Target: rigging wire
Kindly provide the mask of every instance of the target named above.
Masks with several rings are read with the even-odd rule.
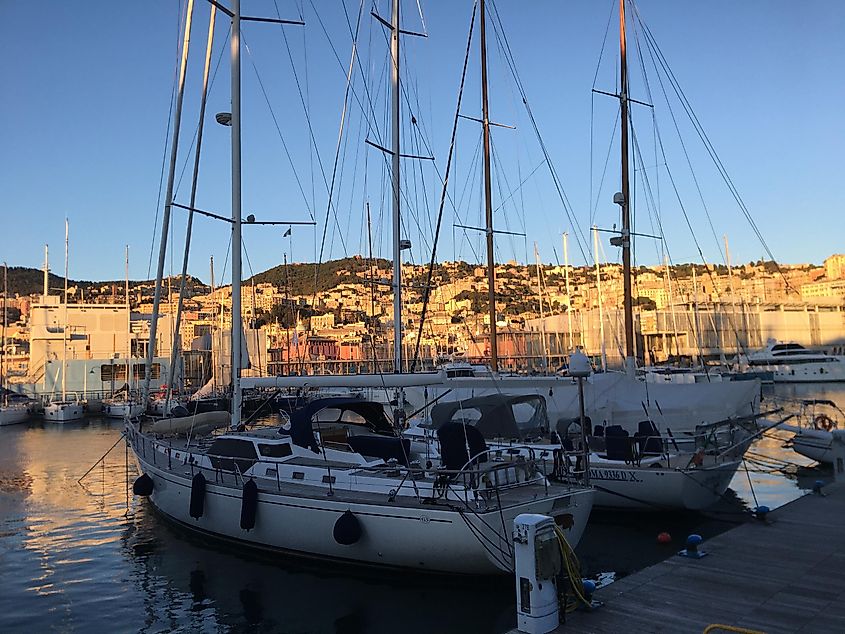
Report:
[[[159,216],[162,205],[162,192],[164,184],[169,142],[173,116],[174,104],[176,95],[180,61],[180,35],[182,31],[183,22],[185,15],[180,4],[180,10],[177,15],[176,46],[176,60],[174,66],[174,71],[165,137],[164,139],[162,159],[158,191],[156,199],[156,209],[150,249],[150,255],[148,265],[147,277],[149,280],[151,273]]]
[[[516,62],[504,31],[503,25],[495,1],[491,0],[491,14],[493,18],[492,22],[497,40],[504,53],[505,60],[512,75],[521,97],[533,129],[546,161],[557,193],[572,228],[580,252],[585,262],[589,261],[582,230],[574,215],[574,211],[555,168],[549,155],[548,149],[542,136],[527,97],[526,91],[516,68]]]
[[[423,329],[425,321],[436,259],[436,253],[440,232],[453,155],[463,95],[477,8],[477,2],[474,2],[471,18],[463,67],[451,135],[450,147],[445,170],[431,255],[427,274],[419,326],[411,370],[413,372],[418,362]]]
[[[700,122],[691,105],[648,26],[642,18],[635,4],[634,13],[637,19],[641,24],[646,41],[655,54],[680,102],[710,157],[731,194],[778,272],[784,281],[787,290],[798,292],[790,283],[774,256],[747,206],[730,176],[727,170]]]

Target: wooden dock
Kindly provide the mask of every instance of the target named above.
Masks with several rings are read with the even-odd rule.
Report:
[[[562,633],[702,633],[710,624],[722,624],[771,634],[788,633],[845,633],[845,484],[837,483],[825,487],[822,495],[806,495],[770,513],[767,521],[744,524],[705,542],[699,549],[709,554],[699,560],[676,556],[613,583],[597,591],[593,597],[605,604],[595,611],[570,613],[556,631]],[[682,549],[684,541],[676,539]]]

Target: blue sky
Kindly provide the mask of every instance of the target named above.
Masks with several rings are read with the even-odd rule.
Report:
[[[0,201],[4,230],[0,236],[0,257],[12,265],[41,266],[44,242],[50,244],[54,272],[61,269],[65,214],[71,222],[71,277],[81,279],[121,278],[125,243],[131,246],[131,277],[147,277],[183,2],[156,0],[134,5],[93,0],[83,3],[36,1],[0,3],[0,21],[15,25],[0,41],[0,72],[4,87],[0,121]],[[777,260],[820,263],[830,253],[844,251],[841,189],[845,127],[841,114],[845,86],[836,67],[845,56],[845,3],[834,0],[680,2],[641,0],[636,5]],[[488,25],[491,118],[517,128],[493,130],[495,226],[527,235],[497,239],[497,260],[534,260],[534,241],[544,262],[562,259],[560,232],[585,235],[591,222],[607,228],[620,221],[611,196],[619,188],[617,101],[591,92],[593,86],[611,92],[617,87],[617,19],[613,13],[604,51],[601,46],[614,4],[611,0],[536,1],[497,0],[494,5],[541,135],[579,227],[573,229],[562,206],[505,59],[496,26]],[[322,236],[351,45],[347,15],[354,26],[360,4],[353,0],[276,0],[282,16],[305,18],[306,27],[285,27],[290,58],[278,26],[246,24],[243,66],[244,140],[244,210],[266,220],[317,220],[318,229],[294,228],[292,239],[282,239],[285,228],[246,228],[247,274],[281,263],[284,252],[295,261],[315,261]],[[656,152],[651,108],[634,106],[634,126],[651,193],[639,179],[635,226],[644,233],[655,233],[658,213],[672,261],[721,261],[720,240],[727,233],[734,262],[764,258],[766,253],[719,177],[677,100],[664,101],[658,76],[646,51],[647,88],[641,71],[636,38],[645,46],[641,27],[630,24],[631,97],[652,102],[664,153]],[[428,261],[472,7],[471,0],[421,0],[424,25],[414,0],[402,4],[404,29],[428,31],[428,38],[404,38],[403,74],[409,101],[403,102],[403,152],[428,153],[421,139],[432,149],[436,162],[404,160],[406,203],[403,233],[413,241],[412,262]],[[388,52],[384,32],[369,16],[370,2],[366,2],[359,34],[359,57],[346,118],[323,259],[367,251],[366,202],[370,203],[374,253],[389,256],[389,229],[383,155],[362,141],[388,138],[384,70]],[[482,235],[453,229],[454,223],[482,223],[481,170],[474,157],[480,136],[479,124],[462,119],[438,252],[439,259],[480,259]],[[187,203],[209,5],[196,1],[178,169],[183,172],[175,200]],[[206,128],[197,206],[230,214],[228,131],[210,121]],[[197,218],[189,271],[207,281],[209,255],[215,258],[219,279],[228,248],[228,228],[220,222]],[[473,40],[462,113],[480,115],[477,29]],[[209,94],[209,115],[229,109],[229,72],[225,55]],[[174,210],[175,252],[166,269],[180,269],[185,214]],[[650,264],[660,260],[659,242],[640,240],[637,263]],[[274,2],[242,0],[245,15],[275,15]],[[228,24],[221,20],[216,31],[215,60],[226,43]],[[603,234],[603,259],[617,261],[620,255]],[[573,236],[569,248],[575,264],[585,261]],[[379,13],[390,15],[386,0],[377,1]],[[309,107],[304,115],[297,78]],[[421,134],[408,123],[411,108]]]

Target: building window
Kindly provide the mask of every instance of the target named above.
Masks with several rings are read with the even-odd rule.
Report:
[[[116,364],[101,365],[100,374],[102,382],[126,382],[127,377],[126,368],[126,364]],[[133,364],[133,381],[143,380],[145,372],[145,364]],[[159,363],[153,363],[151,367],[151,379],[156,380],[160,378],[161,372],[161,367]]]

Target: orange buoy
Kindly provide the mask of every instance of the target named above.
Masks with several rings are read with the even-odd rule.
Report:
[[[670,534],[667,532],[662,532],[658,534],[657,539],[658,543],[662,544],[666,544],[671,543],[672,539]]]

